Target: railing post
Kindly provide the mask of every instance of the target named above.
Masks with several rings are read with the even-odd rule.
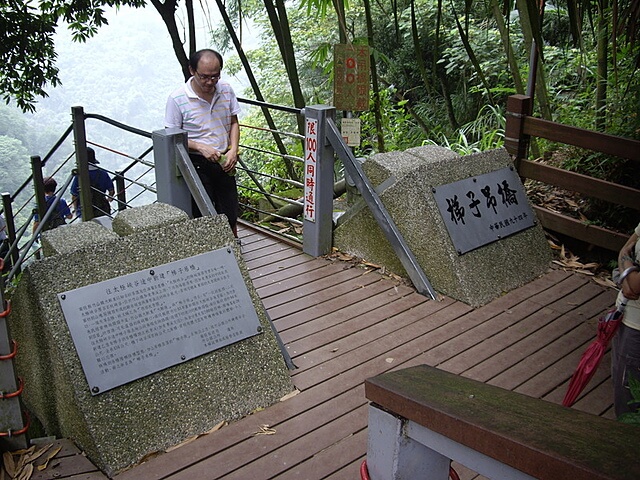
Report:
[[[152,132],[157,194],[158,201],[177,207],[192,215],[192,199],[187,183],[177,167],[176,159],[177,151],[177,145],[181,144],[187,149],[187,132],[180,129],[171,128]]]
[[[304,108],[305,120],[305,157],[304,190],[303,229],[304,234],[303,243],[303,251],[313,256],[320,256],[331,253],[333,228],[333,190],[334,168],[334,151],[327,137],[327,118],[334,119],[336,111],[334,107],[319,105]]]
[[[47,211],[44,189],[44,183],[41,158],[38,156],[30,156],[33,179],[33,185],[37,208],[37,211],[40,221],[43,219]]]
[[[369,405],[368,428],[367,468],[371,480],[388,480],[428,478],[434,480],[449,480],[450,459],[407,435],[406,429],[409,422],[373,405]]]
[[[82,217],[83,222],[93,219],[93,212],[91,186],[89,173],[85,124],[84,121],[85,117],[83,107],[75,105],[72,109],[72,118],[76,156],[76,162],[77,172],[80,190],[79,192]]]
[[[530,138],[530,136],[524,134],[524,121],[527,116],[531,115],[532,111],[532,102],[530,96],[522,95],[510,95],[507,101],[506,126],[505,129],[505,147],[509,154],[514,155],[516,169],[519,169],[519,163],[521,159],[526,159]]]
[[[124,211],[127,207],[126,198],[125,183],[125,179],[124,175],[122,171],[116,171],[115,174],[116,194],[117,200],[117,211]]]
[[[11,195],[7,192],[2,193],[3,207],[8,238],[11,246],[16,243],[17,234],[15,226],[15,221],[13,212]],[[17,246],[10,253],[12,265],[16,265],[19,259],[19,250]],[[18,268],[16,274],[20,273],[22,269]]]

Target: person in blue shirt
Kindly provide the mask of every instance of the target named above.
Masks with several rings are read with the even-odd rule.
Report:
[[[11,260],[7,255],[10,249],[9,240],[7,233],[6,220],[5,222],[4,216],[0,213],[0,258],[5,259],[3,258],[7,257],[6,259],[3,265],[2,273],[5,273],[9,271],[12,265]]]
[[[88,163],[91,188],[91,193],[93,212],[93,217],[97,217],[111,214],[110,201],[115,193],[113,181],[106,171],[96,165],[100,163],[96,158],[95,151],[91,148],[87,148]],[[72,181],[70,189],[72,197],[72,204],[76,216],[81,217],[81,207],[79,199],[80,189],[77,174]]]
[[[48,211],[52,204],[56,203],[57,207],[48,218],[47,224],[42,230],[49,230],[65,224],[67,220],[72,218],[72,214],[66,201],[62,198],[58,198],[55,194],[57,187],[57,181],[52,177],[46,177],[43,181],[43,186],[44,188],[46,207]],[[34,218],[33,232],[35,232],[39,224],[39,215],[35,212]]]

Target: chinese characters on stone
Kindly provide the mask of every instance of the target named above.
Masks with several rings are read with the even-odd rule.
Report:
[[[218,343],[232,341],[242,334],[235,326],[238,306],[240,301],[234,287],[229,282],[230,275],[224,267],[201,268],[193,264],[158,273],[149,272],[148,276],[107,287],[103,298],[82,305],[78,309],[101,375],[133,365],[161,354],[162,350],[185,341],[198,339],[207,348]],[[184,295],[188,292],[198,292],[193,295]]]
[[[447,212],[449,212],[451,221],[456,225],[465,225],[465,219],[468,212],[476,218],[482,218],[484,212],[492,211],[494,215],[499,215],[503,218],[499,220],[495,221],[490,224],[490,229],[499,229],[516,223],[526,218],[526,213],[519,212],[517,215],[510,215],[508,211],[503,214],[502,209],[507,209],[513,205],[517,205],[518,202],[515,190],[511,189],[507,180],[501,182],[496,184],[495,195],[491,185],[487,184],[479,189],[479,193],[472,190],[468,190],[465,195],[468,200],[460,199],[454,194],[452,198],[446,198],[447,204]],[[498,208],[501,208],[501,213],[498,214]]]

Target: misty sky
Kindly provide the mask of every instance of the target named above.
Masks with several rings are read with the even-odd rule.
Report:
[[[69,108],[74,105],[83,105],[85,112],[98,113],[122,121],[127,120],[117,117],[127,110],[126,101],[143,91],[145,108],[149,113],[148,118],[158,118],[160,123],[153,125],[150,121],[143,125],[132,125],[139,128],[148,129],[162,128],[161,122],[164,115],[164,106],[169,93],[183,81],[182,73],[173,52],[169,36],[159,15],[151,5],[143,9],[124,7],[118,10],[107,9],[108,25],[100,28],[97,35],[84,43],[72,42],[70,34],[66,28],[60,29],[56,36],[56,46],[58,53],[57,65],[60,70],[61,87],[47,90],[51,98],[39,100],[39,104],[45,111],[54,101],[56,106],[66,104]],[[201,21],[198,38],[199,47],[217,47],[209,41],[205,26]],[[246,85],[235,77],[227,78],[239,94]],[[119,99],[105,103],[104,98]]]

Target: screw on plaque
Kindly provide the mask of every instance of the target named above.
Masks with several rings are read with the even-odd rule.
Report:
[[[155,274],[154,270],[150,270],[150,275],[155,275]]]
[[[92,393],[95,393],[96,394],[100,392],[100,391],[99,387],[96,386],[92,388]]]
[[[264,330],[263,329],[262,326],[258,326],[257,328],[257,332],[260,333]]]
[[[181,360],[184,360],[182,361],[186,360],[186,355],[181,355]]]
[[[66,295],[63,294],[59,297],[63,300],[67,299],[66,298]]]

